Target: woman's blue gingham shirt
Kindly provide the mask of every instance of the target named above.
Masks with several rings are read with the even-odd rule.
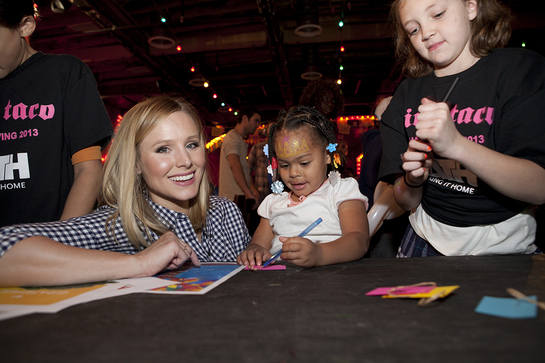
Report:
[[[150,205],[159,216],[171,226],[171,230],[183,241],[189,244],[196,253],[201,262],[212,262],[235,261],[237,256],[241,253],[250,241],[250,237],[240,211],[236,205],[225,197],[211,196],[210,201],[211,207],[207,214],[206,223],[202,234],[201,241],[199,241],[189,220],[185,214],[173,211],[149,201]],[[0,229],[0,256],[19,241],[34,236],[44,236],[67,245],[89,249],[104,250],[129,254],[134,254],[138,251],[129,240],[122,227],[120,219],[116,220],[115,231],[116,241],[111,234],[107,233],[105,227],[106,220],[114,212],[113,208],[105,206],[91,214],[71,219],[67,221],[12,225]],[[152,232],[155,241],[160,237]]]

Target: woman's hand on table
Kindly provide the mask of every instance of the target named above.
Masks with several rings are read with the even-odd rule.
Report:
[[[169,231],[161,236],[160,238],[148,247],[134,256],[137,259],[142,271],[141,275],[136,277],[147,276],[152,276],[165,269],[176,269],[190,259],[195,266],[201,266],[196,254],[189,245],[177,237],[174,233]]]

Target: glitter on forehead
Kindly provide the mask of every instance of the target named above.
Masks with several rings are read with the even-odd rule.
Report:
[[[306,152],[310,151],[307,142],[304,137],[300,143],[298,138],[294,137],[289,137],[289,136],[281,139],[276,145],[276,149],[275,151],[277,156],[283,158],[291,157]]]

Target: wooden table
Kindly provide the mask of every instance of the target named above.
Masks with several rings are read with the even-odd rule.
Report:
[[[204,296],[137,294],[96,301],[72,307],[55,314],[33,314],[0,322],[0,354],[2,362],[249,362],[493,362],[545,362],[545,311],[539,311],[537,319],[513,320],[478,314],[473,311],[483,296],[508,297],[505,288],[511,287],[545,301],[545,256],[462,257],[444,257],[401,259],[363,259],[356,262],[303,270],[290,264],[285,271],[253,272],[243,271]],[[439,285],[462,285],[451,296],[426,308],[418,307],[417,300],[370,297],[364,294],[377,287],[413,284],[423,281],[434,281]]]

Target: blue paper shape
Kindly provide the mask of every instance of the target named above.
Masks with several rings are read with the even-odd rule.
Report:
[[[537,317],[537,306],[524,300],[513,298],[501,298],[484,296],[475,309],[475,312],[500,317],[514,319],[528,319]],[[537,300],[537,296],[529,296],[530,299]]]

